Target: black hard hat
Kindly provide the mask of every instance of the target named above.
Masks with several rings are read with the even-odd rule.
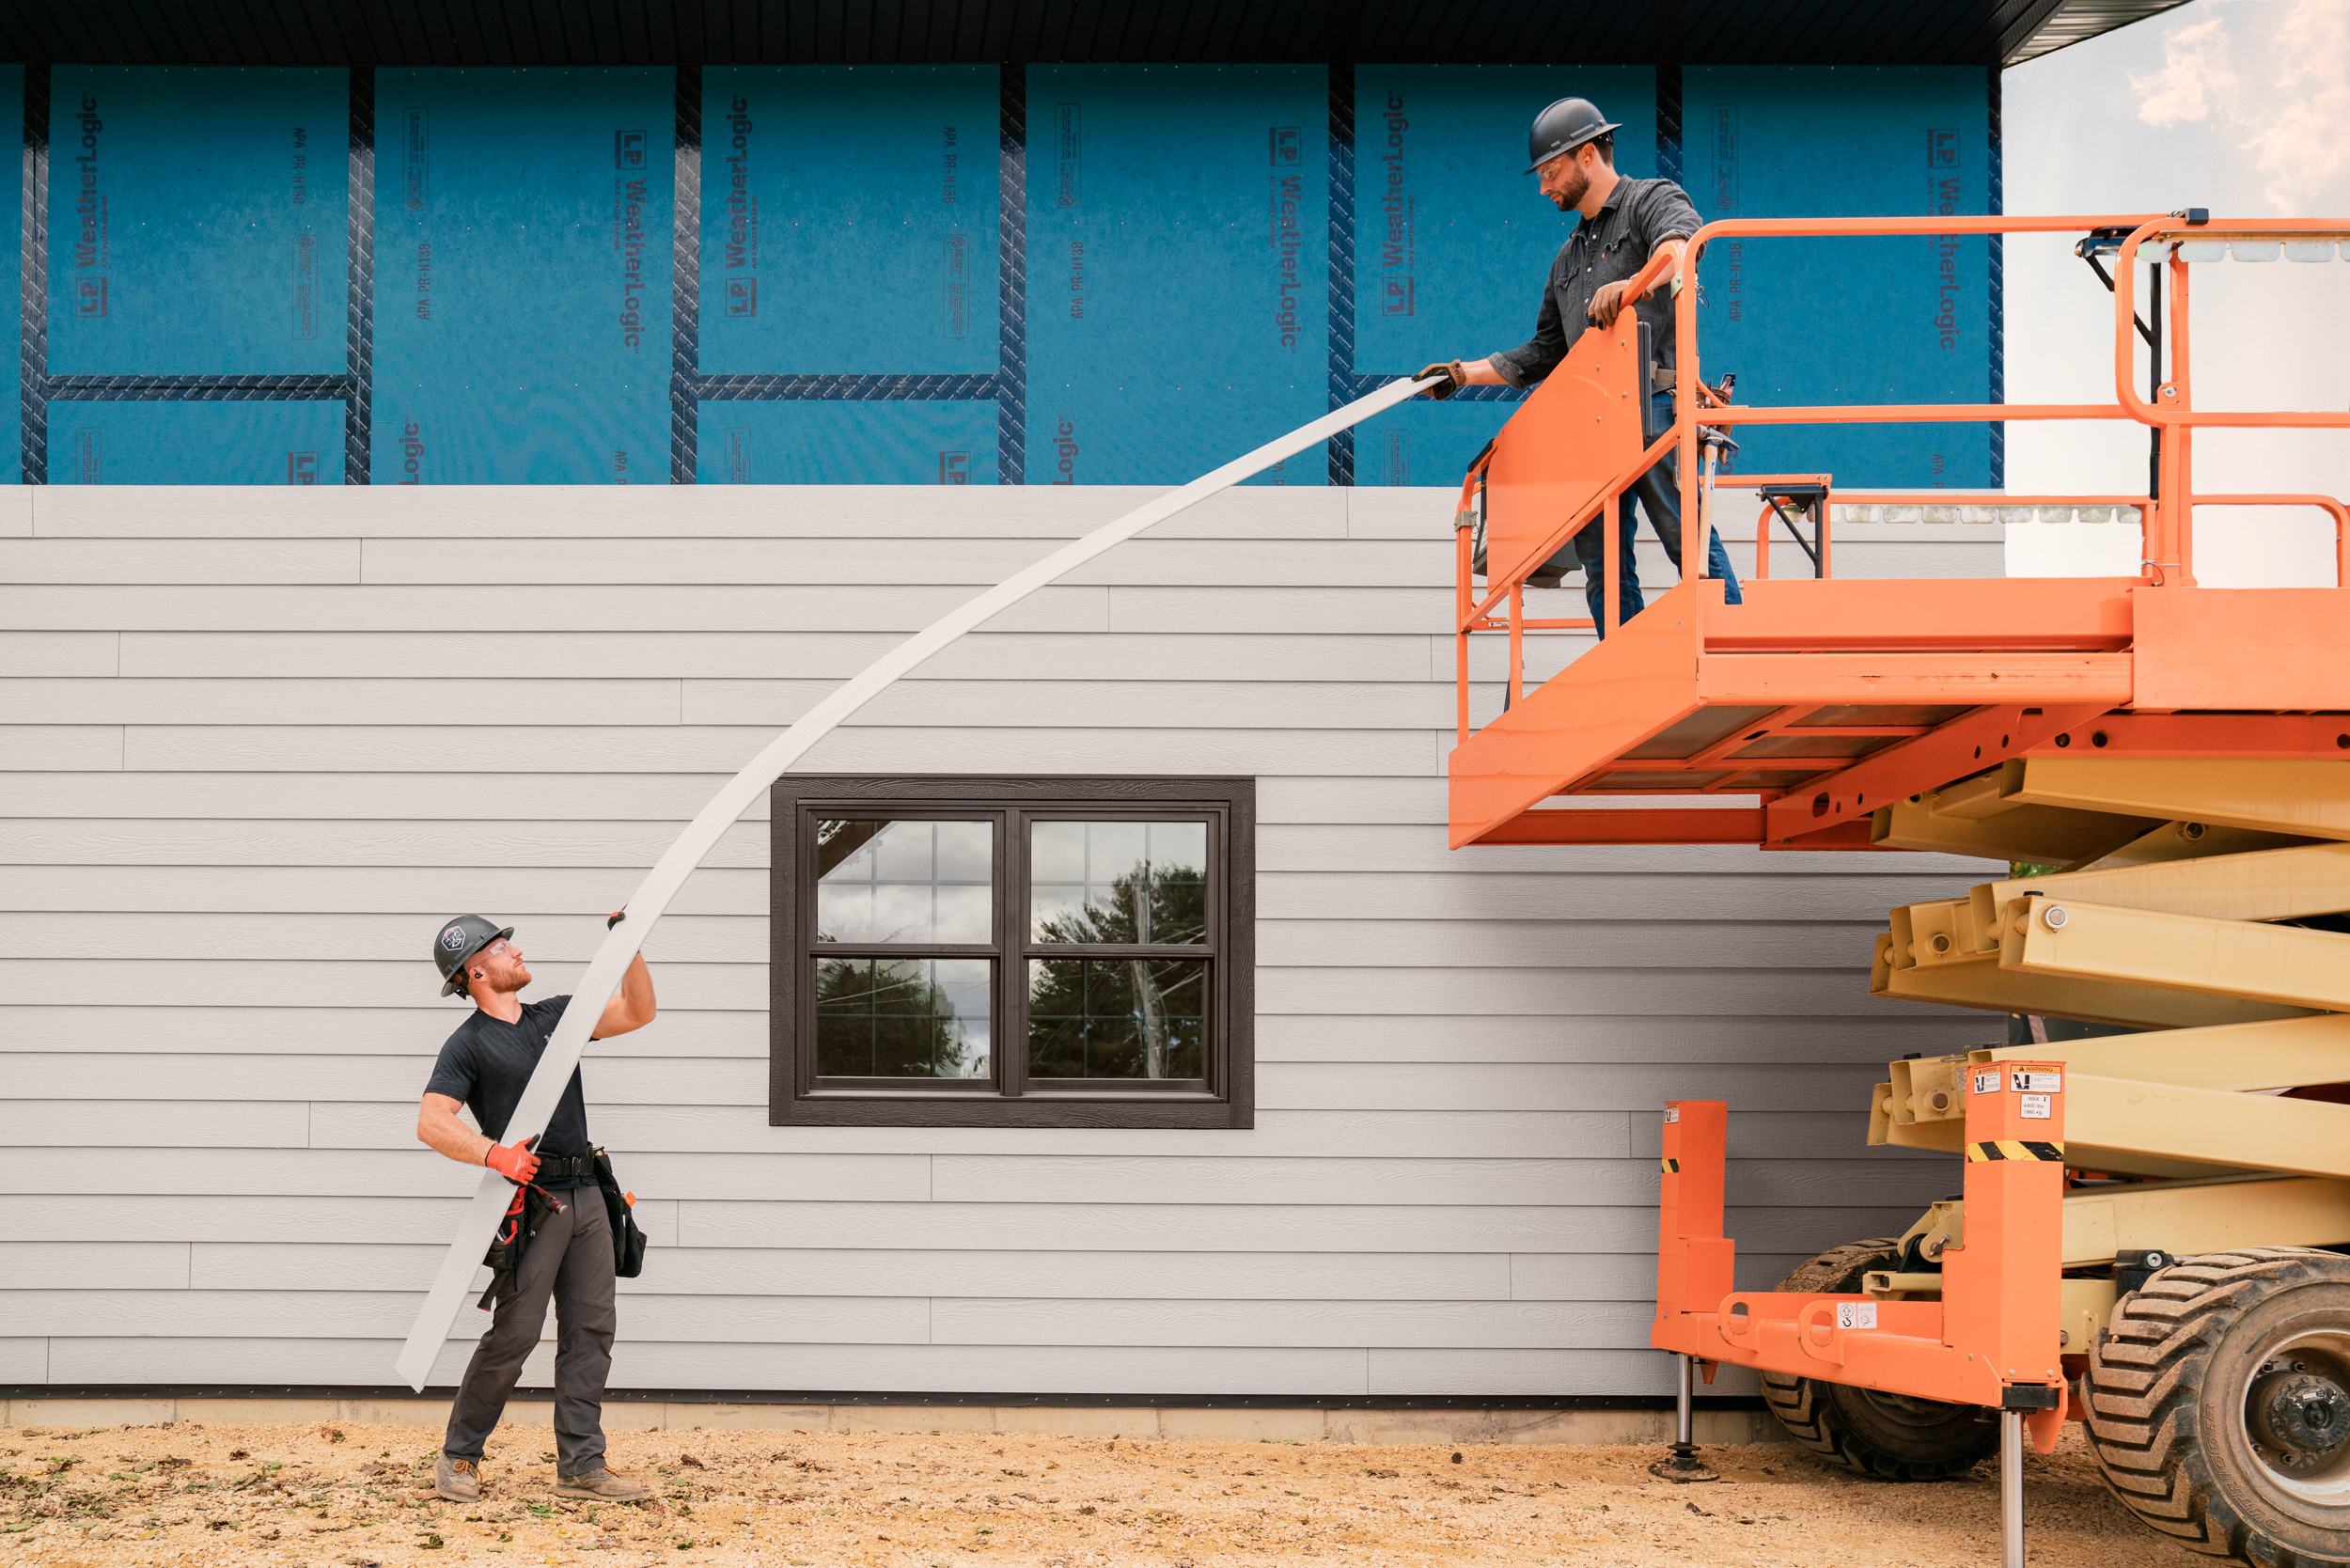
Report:
[[[462,994],[467,987],[462,966],[477,952],[494,940],[511,937],[514,927],[500,928],[480,916],[465,915],[452,918],[439,930],[432,942],[432,958],[445,981],[440,994],[445,996]]]
[[[1618,122],[1606,122],[1597,106],[1583,98],[1569,97],[1553,102],[1536,117],[1529,136],[1529,174],[1553,158],[1572,150],[1620,127]]]

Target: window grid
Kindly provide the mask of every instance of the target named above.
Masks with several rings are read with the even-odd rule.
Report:
[[[772,1119],[779,1123],[1245,1126],[1252,1121],[1253,786],[1250,780],[798,780],[776,785],[775,809]],[[890,880],[875,844],[916,824],[932,833],[925,897],[950,885],[940,851],[950,823],[993,823],[990,942],[892,941],[908,931],[885,919],[844,922],[839,893],[819,922],[824,886],[879,888]],[[988,961],[990,997],[925,1032],[903,1021],[924,1009],[898,1004],[889,1019],[858,1025],[842,999],[855,990],[845,968],[820,978],[819,965],[872,960],[870,974],[944,960]],[[848,855],[833,850],[823,880],[817,875],[819,823],[884,822],[891,825]],[[916,1063],[988,1074],[961,1078],[890,1074]],[[967,918],[920,934],[982,935]],[[1081,851],[1076,861],[1052,859],[1053,839]],[[973,1036],[983,1029],[988,1064],[978,1068]],[[960,885],[975,886],[967,855]],[[840,1072],[856,1061],[874,1075]],[[1048,862],[1032,877],[1032,854]]]

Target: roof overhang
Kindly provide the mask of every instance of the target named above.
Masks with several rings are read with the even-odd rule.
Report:
[[[1228,0],[1114,0],[1085,6],[1056,0],[408,0],[218,6],[211,0],[15,0],[0,8],[0,58],[17,62],[200,65],[549,66],[789,63],[1406,63],[1488,64],[2013,65],[2170,8],[2183,0],[1767,0],[1601,1],[1556,8],[1519,0],[1308,0],[1282,7],[1233,5]]]

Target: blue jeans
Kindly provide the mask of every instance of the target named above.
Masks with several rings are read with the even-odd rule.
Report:
[[[1633,509],[1636,498],[1677,570],[1683,563],[1677,450],[1669,450],[1616,502],[1617,525],[1620,531],[1619,583],[1620,621],[1628,621],[1644,608],[1634,556],[1636,527]],[[1586,597],[1597,635],[1605,636],[1604,518],[1583,528],[1572,541],[1574,557],[1586,573]],[[1723,580],[1727,604],[1742,604],[1741,590],[1717,531],[1709,534],[1708,574]],[[1672,394],[1660,392],[1652,400],[1659,428],[1671,420]],[[1549,564],[1564,566],[1556,556]]]

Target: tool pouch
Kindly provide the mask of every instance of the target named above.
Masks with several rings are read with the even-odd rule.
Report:
[[[526,1183],[516,1187],[511,1204],[500,1222],[483,1262],[493,1270],[493,1278],[477,1304],[479,1309],[490,1310],[494,1302],[502,1303],[516,1290],[522,1260],[531,1240],[557,1210],[556,1200],[545,1189]]]
[[[592,1156],[598,1186],[604,1200],[616,1253],[616,1275],[620,1278],[634,1278],[640,1276],[647,1239],[633,1218],[633,1198],[622,1191],[606,1152],[598,1147]]]

